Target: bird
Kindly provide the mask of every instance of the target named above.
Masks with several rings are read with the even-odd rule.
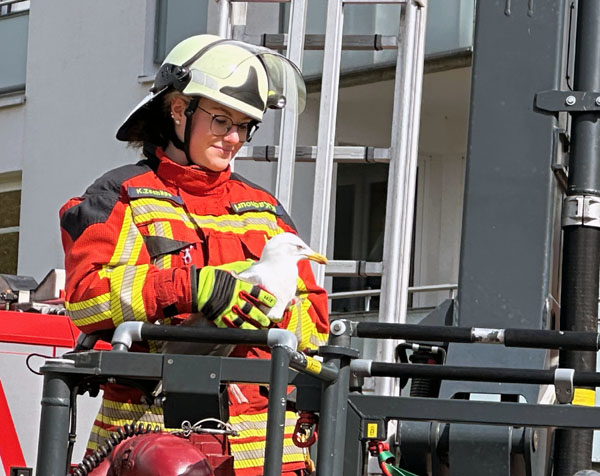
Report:
[[[327,264],[327,258],[323,255],[314,251],[298,236],[289,232],[284,232],[273,237],[267,241],[262,251],[260,259],[244,271],[235,275],[240,279],[263,287],[277,298],[275,305],[269,309],[266,315],[273,322],[280,322],[283,318],[285,311],[294,301],[297,290],[298,269],[297,264],[300,260],[307,259],[322,264]]]
[[[297,264],[300,260],[307,259],[322,264],[326,264],[328,260],[325,256],[314,251],[300,238],[293,233],[285,232],[273,237],[267,241],[261,253],[260,259],[252,264],[245,270],[239,273],[230,272],[237,278],[263,287],[276,297],[276,303],[271,309],[262,309],[273,323],[280,322],[283,318],[285,311],[295,298],[297,290],[298,269]],[[228,356],[235,346],[228,344],[194,343],[178,342],[165,342],[161,345],[163,353]],[[179,325],[186,327],[210,327],[214,325],[204,317],[202,312],[192,314]]]

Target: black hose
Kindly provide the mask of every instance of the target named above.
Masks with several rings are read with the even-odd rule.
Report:
[[[160,426],[153,426],[150,424],[127,424],[113,432],[106,438],[103,444],[99,446],[97,450],[90,454],[84,457],[83,461],[70,473],[74,476],[86,476],[94,469],[99,466],[104,459],[109,455],[116,446],[124,440],[131,437],[151,433],[157,433],[163,430]]]

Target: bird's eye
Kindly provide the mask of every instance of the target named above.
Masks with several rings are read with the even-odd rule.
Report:
[[[297,245],[296,247],[298,251],[299,249],[299,251],[303,249],[304,248],[300,245]]]

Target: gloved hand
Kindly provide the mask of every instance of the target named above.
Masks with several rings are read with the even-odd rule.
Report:
[[[265,314],[276,304],[276,298],[261,286],[257,286],[237,278],[229,271],[240,272],[246,269],[251,265],[253,261],[240,261],[218,266],[205,266],[198,272],[197,303],[198,310],[218,327],[225,328],[238,328],[254,330],[269,327],[271,322]]]

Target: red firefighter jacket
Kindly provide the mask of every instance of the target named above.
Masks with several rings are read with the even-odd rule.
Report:
[[[83,196],[69,200],[60,210],[62,239],[65,253],[67,311],[74,322],[85,333],[113,328],[125,321],[159,322],[165,324],[177,323],[192,311],[194,295],[191,276],[192,269],[247,259],[258,259],[268,238],[283,232],[296,232],[292,221],[280,204],[269,193],[227,169],[222,172],[207,171],[194,166],[181,166],[170,160],[160,148],[145,146],[146,160],[110,171],[89,187]],[[246,476],[263,474],[267,400],[255,385],[240,385],[230,395],[230,423],[241,433],[230,440],[235,460],[236,476]],[[327,342],[328,322],[326,293],[316,285],[308,262],[302,260],[299,264],[299,298],[279,326],[296,333],[300,349],[315,348]],[[162,409],[149,404],[138,391],[112,385],[105,388],[103,402],[92,432],[88,449],[95,449],[112,427],[136,420],[142,422],[162,423]],[[295,422],[293,413],[287,412],[284,448],[284,471],[304,468],[304,454],[290,441]],[[233,355],[241,357],[268,358],[268,354],[260,348],[237,348]],[[149,351],[158,351],[151,343]]]

